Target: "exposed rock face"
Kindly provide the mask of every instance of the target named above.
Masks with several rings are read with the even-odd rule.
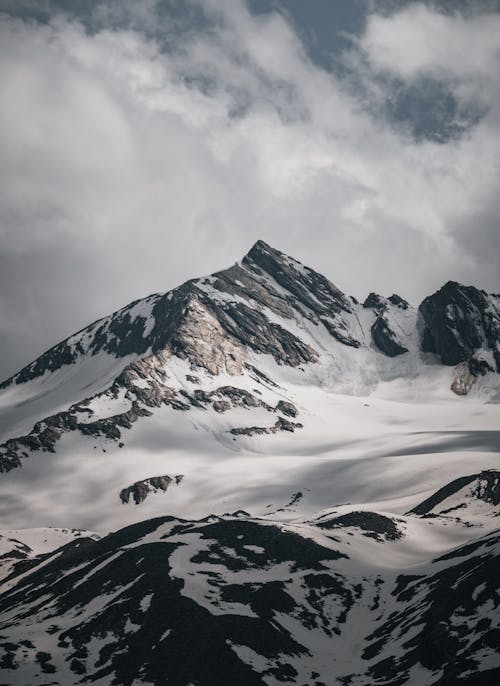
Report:
[[[407,310],[410,306],[409,303],[397,294],[392,294],[390,297],[386,298],[374,292],[371,292],[364,301],[363,308],[368,309],[373,309],[379,312],[384,312],[387,308],[387,302],[403,310]]]
[[[32,549],[24,543],[14,538],[0,534],[0,581],[11,573],[19,565],[29,558],[32,553]]]
[[[196,683],[202,686],[229,684],[256,686],[264,683],[262,678],[232,646],[246,646],[271,663],[264,670],[283,679],[296,671],[293,666],[294,657],[308,655],[307,649],[272,621],[276,611],[292,615],[302,610],[303,621],[326,626],[327,636],[342,621],[341,610],[353,604],[357,592],[348,579],[330,572],[327,577],[338,590],[341,605],[336,616],[329,619],[328,602],[314,601],[319,581],[326,578],[326,565],[346,556],[293,533],[284,532],[273,526],[260,526],[246,519],[243,512],[236,519],[217,519],[213,522],[187,522],[164,517],[128,527],[88,546],[71,544],[62,549],[60,554],[30,575],[30,585],[22,582],[0,600],[0,620],[4,620],[20,603],[34,602],[34,614],[45,612],[49,597],[55,604],[51,612],[52,621],[39,639],[26,629],[23,612],[17,612],[15,621],[2,622],[3,634],[8,630],[9,641],[0,645],[0,658],[4,680],[13,675],[22,683],[21,673],[37,664],[56,665],[50,682],[69,684],[81,680],[102,680],[124,685],[138,678],[157,685],[166,681],[178,684]],[[212,600],[204,603],[192,597],[190,575],[179,579],[175,561],[186,545],[196,577],[203,586],[208,579],[214,592],[213,607],[219,605],[219,611],[211,611]],[[297,602],[290,594],[293,579],[309,579],[304,593],[311,599]],[[236,575],[237,583],[228,583],[215,571],[224,568]],[[289,569],[287,582],[275,575],[279,567]],[[44,598],[37,596],[42,577],[48,593]],[[74,617],[83,604],[88,610],[87,617]],[[250,609],[244,615],[230,610],[240,606]],[[91,610],[94,604],[106,598],[100,610]],[[110,599],[119,595],[119,607]]]
[[[389,302],[398,307],[401,309],[405,310],[409,309],[410,305],[407,301],[397,294],[392,294],[388,299]]]
[[[386,298],[372,291],[367,297],[363,303],[363,308],[368,309],[372,309],[379,313],[385,311],[387,304]]]
[[[390,327],[388,320],[387,320],[382,313],[375,321],[371,328],[371,332],[373,340],[378,349],[388,356],[393,357],[408,352],[408,349],[398,340],[398,336]]]
[[[127,365],[107,391],[70,406],[68,410],[56,414],[36,423],[28,435],[11,439],[0,446],[0,474],[21,466],[21,460],[36,451],[54,452],[57,443],[65,432],[77,431],[86,436],[102,437],[117,441],[122,439],[122,432],[131,428],[139,418],[150,416],[155,407],[168,406],[177,411],[188,411],[194,408],[213,409],[220,414],[234,408],[252,409],[262,408],[270,413],[296,417],[299,413],[292,403],[280,400],[274,408],[255,394],[243,389],[226,385],[209,392],[199,388],[191,389],[175,389],[170,385],[171,380],[167,372],[170,353],[162,351]],[[120,397],[129,402],[129,409],[111,416],[98,418],[90,407],[94,401],[116,399]],[[280,417],[268,428],[247,427],[240,432],[249,435],[282,431],[292,431],[303,426]],[[258,383],[273,383],[263,374],[252,367]],[[194,384],[192,375],[188,383]]]
[[[1,384],[0,388],[4,388],[13,383],[19,384],[43,375],[46,371],[54,371],[64,366],[74,364],[78,358],[84,355],[94,355],[99,352],[104,351],[117,357],[122,357],[134,353],[139,355],[146,354],[150,346],[148,334],[150,314],[156,302],[160,299],[160,295],[153,295],[141,300],[135,301],[109,316],[95,322],[79,332],[51,348],[18,373]]]
[[[478,477],[475,492],[476,497],[495,506],[500,505],[500,471],[494,470],[487,470],[480,473]]]
[[[214,401],[212,406],[215,411],[219,413],[223,413],[231,409],[231,404],[228,402],[223,400],[221,401]]]
[[[269,427],[259,427],[255,426],[234,428],[230,430],[230,433],[234,435],[245,435],[250,436],[268,434],[274,434],[280,431],[294,432],[296,429],[304,427],[300,422],[292,422],[281,417],[275,422],[275,424]]]
[[[258,241],[243,260],[242,265],[256,275],[257,280],[265,287],[269,294],[270,301],[278,312],[278,302],[283,300],[296,311],[313,321],[323,323],[331,335],[344,344],[358,348],[362,343],[352,331],[351,318],[347,315],[352,315],[353,311],[351,300],[322,275],[267,245],[262,241]],[[268,276],[281,287],[282,291],[277,290],[265,277]]]
[[[375,312],[377,316],[371,327],[371,337],[376,347],[387,356],[394,357],[408,352],[408,349],[401,340],[400,335],[391,324],[391,309],[395,307],[401,310],[406,310],[410,307],[406,301],[396,294],[386,298],[372,291],[363,303],[363,309],[371,309]]]
[[[347,527],[354,527],[360,529],[365,536],[379,540],[395,540],[402,537],[402,533],[394,519],[374,512],[363,511],[359,512],[352,512],[329,519],[320,520],[317,524],[320,528],[331,530],[332,529]]]
[[[138,481],[126,488],[122,489],[119,495],[121,501],[125,504],[129,503],[130,497],[138,505],[146,499],[149,494],[161,491],[166,492],[170,484],[173,482],[178,486],[183,479],[183,475],[177,475],[173,477],[165,475],[153,477]]]
[[[9,575],[14,573],[21,574],[38,561],[40,555],[45,555],[76,539],[87,539],[98,540],[101,536],[81,529],[61,528],[52,528],[24,529],[0,532],[0,586]],[[33,544],[37,550],[33,549]]]
[[[298,417],[298,411],[296,407],[290,402],[280,400],[276,406],[276,411],[280,412],[285,415],[289,417]]]
[[[342,312],[351,313],[349,300],[322,276],[303,266],[259,241],[241,263],[216,274],[208,280],[193,280],[164,295],[153,295],[131,304],[109,316],[96,322],[52,348],[0,386],[4,388],[13,383],[22,383],[75,362],[83,356],[105,352],[118,358],[133,354],[140,356],[166,351],[188,360],[195,366],[203,367],[214,375],[224,369],[231,373],[240,373],[249,349],[272,355],[278,362],[294,366],[316,360],[317,353],[285,328],[269,320],[261,310],[263,304],[289,320],[305,307],[310,307],[309,317],[334,319],[326,321],[336,337],[346,343],[358,345],[348,334],[348,323],[342,319]],[[214,297],[216,292],[242,296],[245,302]],[[324,299],[324,303],[318,303],[311,289]],[[281,282],[292,291],[279,291]],[[265,268],[273,271],[271,281]]]
[[[444,365],[456,365],[465,361],[473,375],[483,374],[488,371],[500,372],[500,296],[490,294],[471,286],[463,286],[455,282],[450,281],[438,291],[424,300],[419,307],[424,323],[422,346],[423,351],[437,354]]]
[[[413,514],[422,515],[437,514],[444,514],[467,507],[471,500],[480,500],[495,507],[500,504],[500,471],[494,470],[486,470],[479,473],[461,477],[447,484],[426,500],[409,512]]]
[[[472,387],[476,378],[471,371],[467,362],[462,362],[457,365],[451,386],[451,390],[457,395],[464,396],[468,394]]]

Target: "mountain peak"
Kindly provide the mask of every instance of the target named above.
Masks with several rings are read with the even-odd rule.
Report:
[[[267,252],[271,251],[280,252],[271,247],[268,243],[261,239],[258,239],[251,247],[247,254],[249,256],[254,253],[259,252]]]
[[[250,249],[245,255],[242,260],[243,264],[247,264],[250,262],[261,265],[263,261],[271,259],[279,263],[286,263],[293,262],[297,264],[301,264],[294,259],[260,239],[254,243]]]

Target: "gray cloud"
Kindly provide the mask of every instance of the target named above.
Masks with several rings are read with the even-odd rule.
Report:
[[[360,298],[373,289],[386,293],[396,291],[416,302],[450,277],[499,291],[497,214],[498,206],[498,69],[493,69],[495,37],[488,35],[474,61],[475,67],[455,65],[446,79],[460,102],[479,98],[486,114],[468,125],[466,133],[442,142],[418,140],[381,115],[376,103],[390,96],[379,76],[394,66],[394,76],[411,85],[416,64],[444,74],[439,56],[417,51],[403,74],[390,21],[407,28],[409,15],[375,17],[349,57],[363,80],[376,85],[360,95],[351,76],[330,71],[313,61],[293,26],[281,13],[250,14],[241,2],[188,2],[190,12],[181,17],[167,13],[169,3],[132,3],[95,3],[84,25],[74,18],[48,12],[44,23],[3,16],[0,21],[0,145],[3,153],[0,174],[0,337],[3,343],[0,376],[5,377],[62,337],[138,297],[174,287],[186,279],[224,267],[238,259],[260,237],[320,270],[346,291]],[[457,45],[455,18],[444,16],[438,38]],[[394,65],[380,64],[384,46],[394,54]],[[478,31],[476,24],[462,20],[460,35]],[[489,83],[487,95],[477,89],[478,83]],[[420,10],[425,25],[432,11]]]

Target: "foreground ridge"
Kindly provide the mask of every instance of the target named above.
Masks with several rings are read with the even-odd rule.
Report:
[[[192,521],[165,516],[133,525],[98,540],[81,537],[27,564],[19,562],[0,588],[0,627],[7,640],[0,655],[4,675],[13,674],[29,683],[35,673],[50,674],[53,685],[101,679],[129,685],[137,679],[151,684],[171,683],[210,686],[221,683],[260,684],[296,683],[321,684],[423,683],[447,686],[453,684],[492,684],[500,673],[498,595],[499,586],[500,532],[492,531],[397,575],[393,566],[417,515],[391,517],[364,511],[359,518],[342,516],[316,523],[288,525],[252,518],[244,512]],[[443,493],[457,493],[455,484],[449,484],[413,510],[428,513],[430,500],[441,503]],[[500,483],[500,471],[463,478],[469,486],[472,480]],[[351,536],[365,537],[362,546],[351,542]],[[424,518],[421,523],[429,529],[437,525]],[[498,506],[490,503],[492,515],[498,514]],[[478,499],[490,496],[475,492]],[[385,556],[385,565],[375,562]]]

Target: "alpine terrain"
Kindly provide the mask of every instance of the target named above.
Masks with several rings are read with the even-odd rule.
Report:
[[[342,292],[325,277],[259,240],[242,260],[228,269],[134,302],[57,344],[0,386],[0,684],[25,686],[89,684],[200,686],[402,686],[492,686],[500,681],[500,296],[450,281],[415,308],[399,295],[368,294],[363,303]]]

